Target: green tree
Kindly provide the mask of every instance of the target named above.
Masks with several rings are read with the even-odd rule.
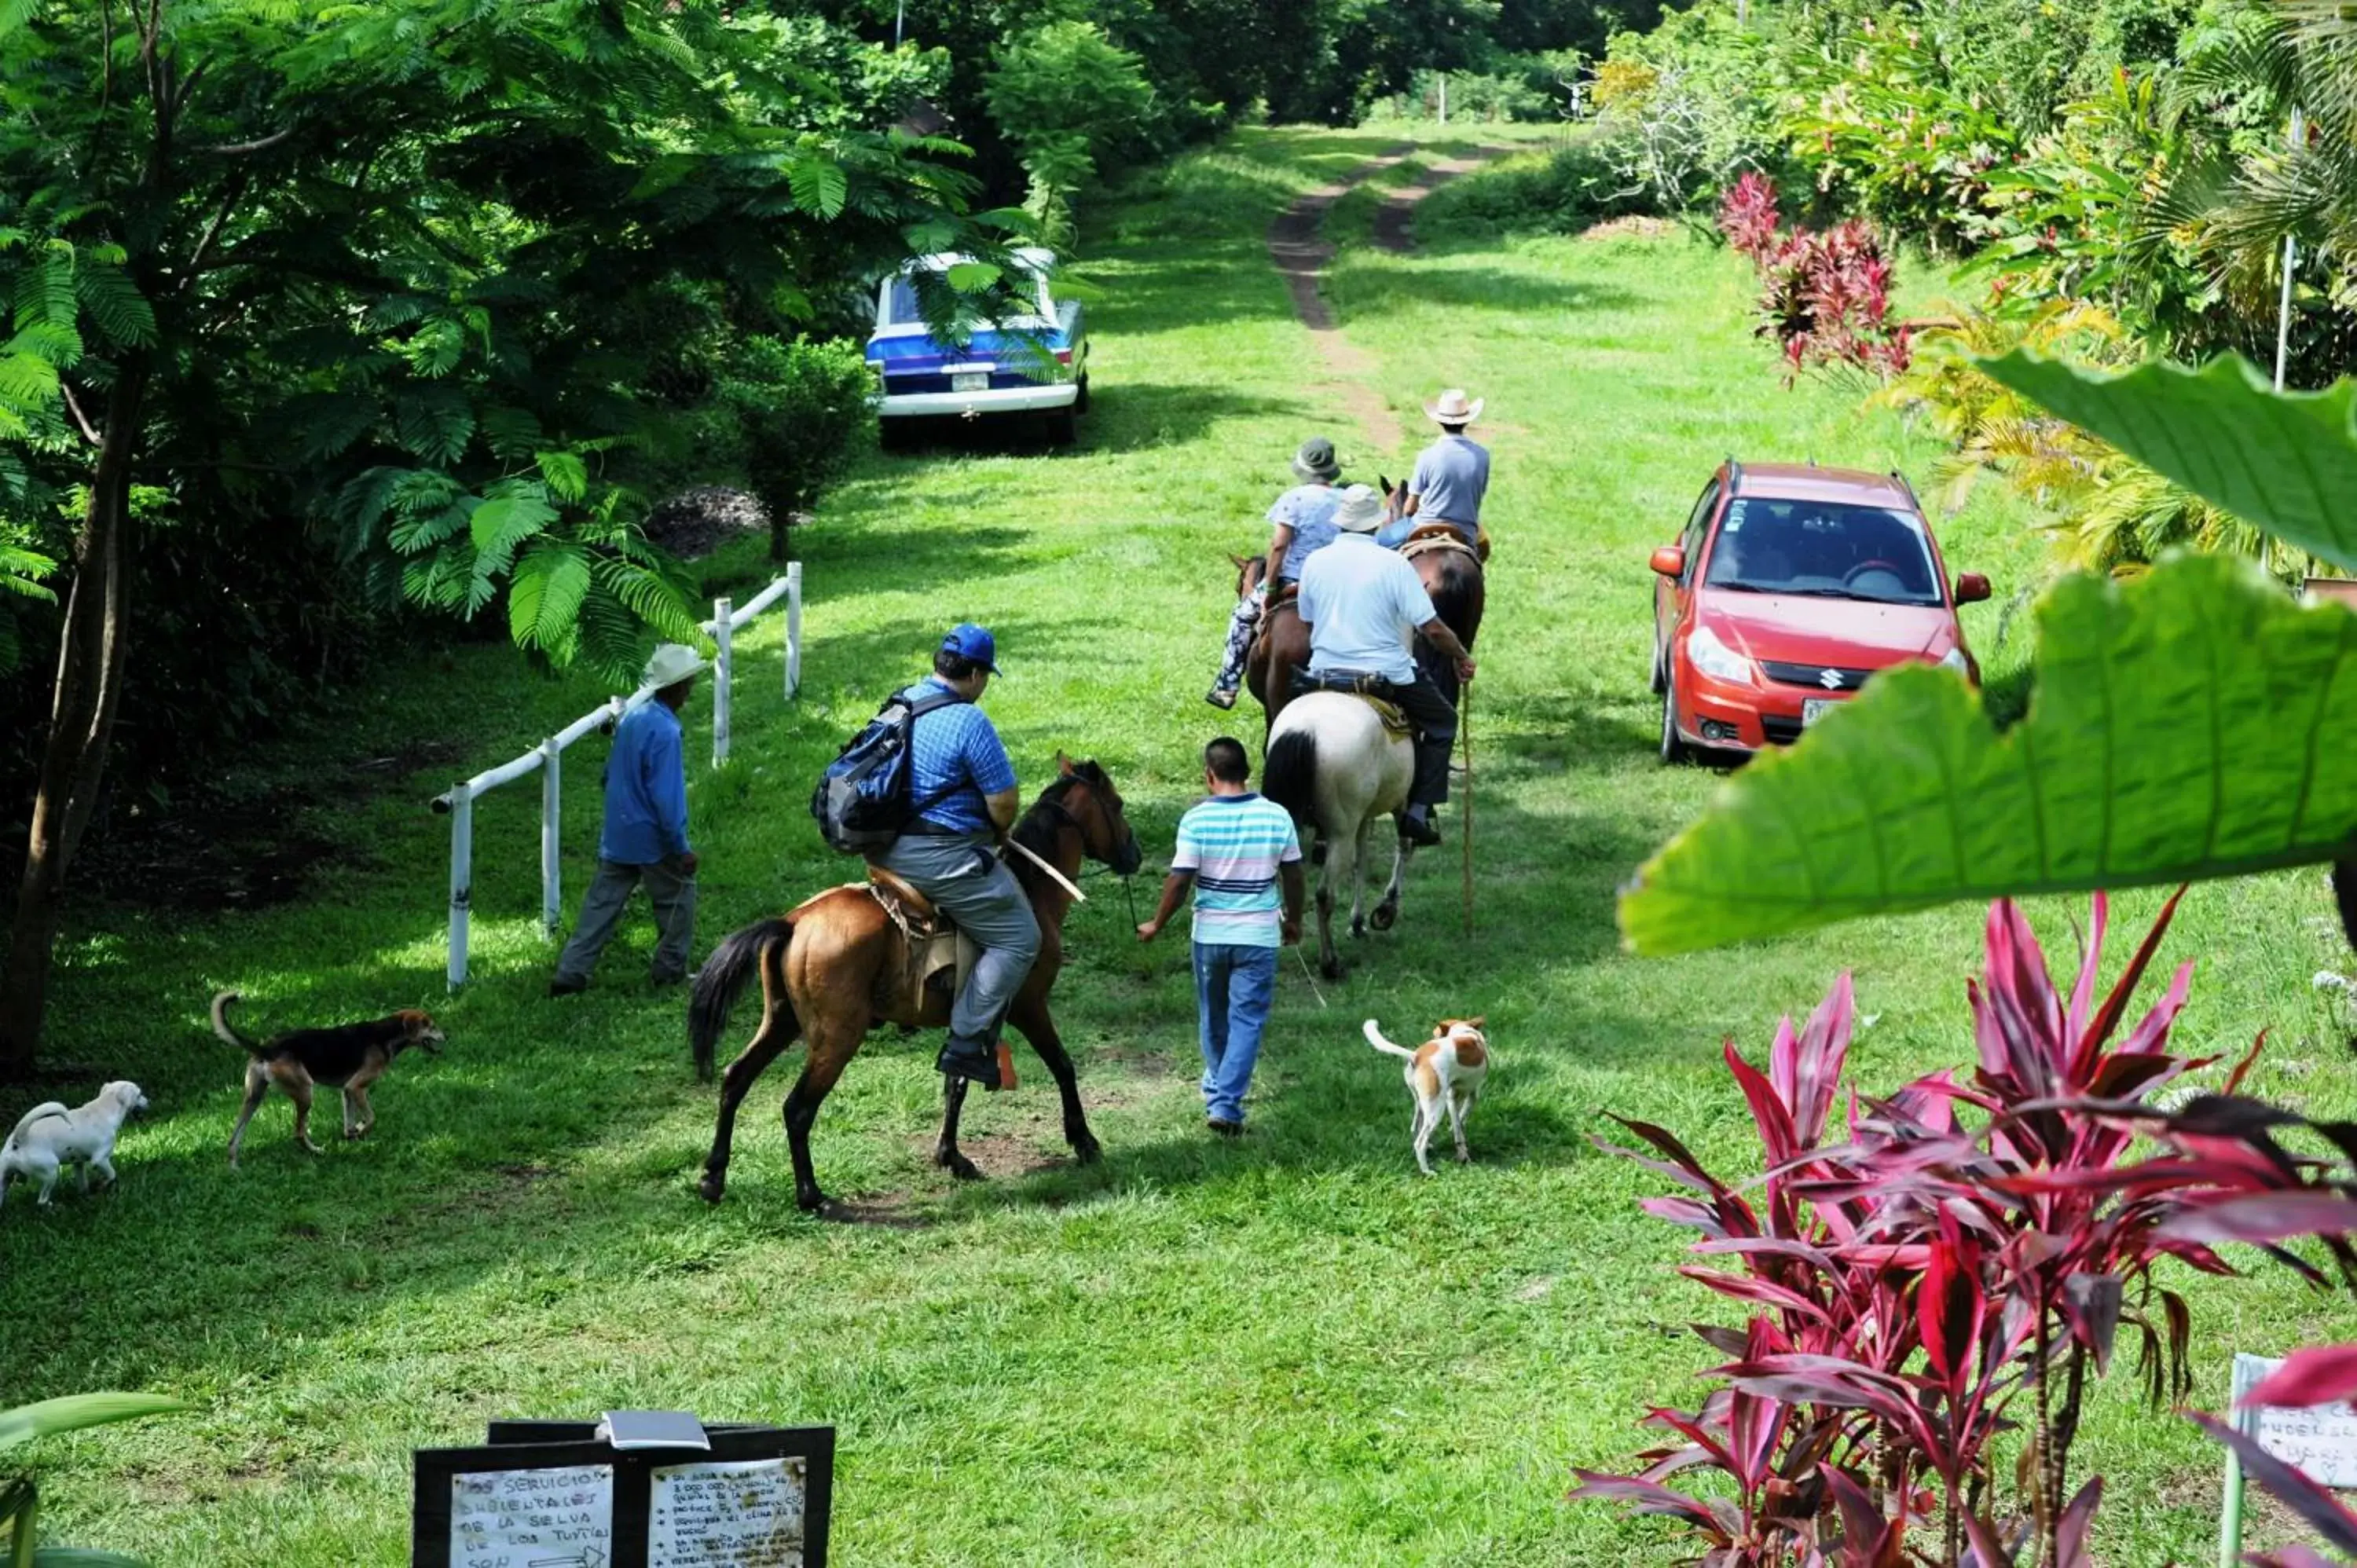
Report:
[[[847,278],[919,248],[988,243],[961,227],[969,181],[931,156],[947,148],[818,123],[812,78],[760,17],[737,21],[711,0],[194,0],[0,3],[0,295],[13,303],[13,335],[0,354],[0,519],[44,530],[73,498],[59,660],[0,1003],[0,1077],[28,1066],[39,1036],[59,890],[96,802],[141,607],[131,600],[135,483],[157,507],[250,533],[311,525],[378,597],[472,617],[504,600],[515,640],[546,660],[627,670],[651,636],[695,635],[681,577],[638,533],[630,479],[642,409],[636,381],[651,349],[628,303],[683,274],[715,289],[738,330],[786,329]]]
[[[1029,181],[1027,204],[1052,245],[1066,246],[1071,240],[1071,204],[1075,194],[1096,177],[1102,159],[1142,136],[1155,96],[1139,57],[1112,42],[1099,25],[1067,19],[1041,26],[1018,36],[997,51],[988,83],[988,101],[995,122],[1019,153]]]

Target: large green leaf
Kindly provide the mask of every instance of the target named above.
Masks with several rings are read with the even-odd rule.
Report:
[[[2251,566],[2220,556],[2178,555],[2126,585],[2083,575],[2062,579],[2038,606],[2039,681],[2028,716],[2000,736],[1964,682],[1925,665],[1887,671],[1787,753],[1761,755],[1731,779],[1706,815],[1655,855],[1620,900],[1623,936],[1639,952],[1668,953],[1777,935],[1871,913],[1916,909],[1954,900],[2172,882],[2340,858],[2357,848],[2357,614],[2333,604],[2301,607]]]
[[[2123,375],[2105,377],[2019,351],[1982,364],[1995,379],[2233,514],[2348,572],[2357,571],[2357,429],[2352,426],[2357,383],[2345,380],[2323,392],[2275,394],[2258,371],[2238,357],[2223,356],[2197,371],[2154,360]]]
[[[0,1411],[0,1451],[40,1436],[52,1435],[103,1424],[188,1409],[182,1402],[153,1394],[116,1392],[91,1392],[59,1398]]]

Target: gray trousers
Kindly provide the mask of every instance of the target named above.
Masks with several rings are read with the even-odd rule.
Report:
[[[1039,954],[1042,939],[1028,901],[1012,872],[991,853],[990,839],[982,835],[954,837],[903,833],[879,863],[913,885],[984,949],[953,1005],[950,1031],[961,1038],[981,1040],[993,1037]]]
[[[632,888],[643,882],[653,909],[659,935],[651,969],[655,981],[667,982],[685,976],[694,932],[696,890],[694,876],[682,872],[674,860],[640,865],[602,861],[586,896],[576,931],[557,961],[557,980],[586,983],[625,912]]]

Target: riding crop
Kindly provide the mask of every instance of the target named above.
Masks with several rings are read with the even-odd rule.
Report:
[[[1469,939],[1473,929],[1473,887],[1472,848],[1474,790],[1473,766],[1469,720],[1469,703],[1471,682],[1469,679],[1460,687],[1458,712],[1459,733],[1463,743],[1465,762],[1465,797],[1462,822],[1462,853],[1463,873],[1462,918],[1464,936]]]

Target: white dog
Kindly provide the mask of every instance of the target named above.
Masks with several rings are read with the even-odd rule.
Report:
[[[1426,1176],[1434,1175],[1428,1163],[1427,1145],[1442,1117],[1444,1105],[1453,1131],[1459,1163],[1470,1162],[1463,1122],[1474,1105],[1491,1060],[1479,1018],[1442,1020],[1431,1039],[1412,1049],[1388,1041],[1372,1017],[1363,1024],[1364,1037],[1378,1050],[1405,1060],[1405,1079],[1416,1100],[1412,1124],[1413,1146],[1418,1167]]]
[[[21,1119],[0,1149],[0,1199],[10,1178],[40,1181],[38,1204],[48,1204],[63,1165],[79,1165],[81,1191],[89,1193],[91,1172],[95,1168],[110,1185],[116,1177],[110,1157],[123,1124],[132,1112],[147,1109],[147,1100],[135,1082],[117,1081],[107,1084],[92,1101],[74,1110],[54,1101],[36,1106]]]

